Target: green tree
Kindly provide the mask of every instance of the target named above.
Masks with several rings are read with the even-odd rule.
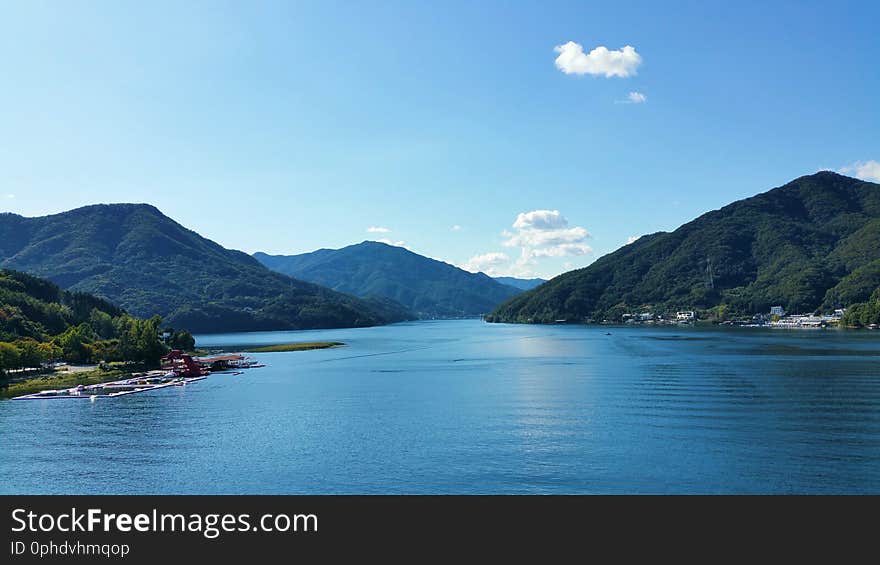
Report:
[[[89,324],[97,335],[104,339],[109,339],[116,336],[116,330],[113,323],[113,318],[107,313],[95,308],[91,312],[89,319]]]
[[[191,333],[185,330],[173,331],[172,329],[172,336],[168,345],[173,349],[178,349],[184,351],[193,351],[195,348],[195,340]]]
[[[7,371],[11,369],[15,369],[20,367],[20,355],[18,349],[12,343],[0,342],[0,375],[4,376]]]
[[[103,340],[95,342],[92,346],[94,350],[94,355],[95,361],[104,361],[108,362],[117,361],[124,361],[126,360],[122,354],[120,348],[120,343],[118,339],[113,339],[109,340]]]
[[[72,326],[57,338],[57,344],[61,349],[63,358],[67,361],[73,363],[86,363],[92,360],[93,352],[93,348],[89,345],[95,341],[95,335],[91,327],[88,324],[84,323],[77,326]]]
[[[14,344],[18,350],[20,359],[20,366],[29,368],[38,367],[43,363],[46,362],[39,344],[36,340],[29,338],[28,339],[18,340]]]
[[[161,319],[157,316],[145,321],[125,316],[116,321],[119,332],[119,351],[125,360],[140,362],[150,366],[157,366],[161,358],[168,350],[160,341],[159,335]]]
[[[880,288],[878,288],[872,294],[867,302],[854,304],[847,308],[842,319],[843,326],[858,327],[862,327],[874,324],[880,325]]]
[[[39,355],[43,362],[54,362],[61,358],[62,354],[62,351],[59,346],[52,342],[43,342],[38,344]]]

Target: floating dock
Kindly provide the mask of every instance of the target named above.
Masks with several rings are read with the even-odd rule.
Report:
[[[165,375],[161,377],[138,377],[89,385],[79,385],[75,387],[60,389],[51,389],[12,398],[13,400],[77,399],[94,401],[100,398],[111,398],[156,390],[174,386],[185,386],[193,382],[204,380],[207,376],[189,377],[182,377]]]
[[[94,401],[100,398],[112,398],[156,390],[174,386],[183,386],[206,379],[211,371],[217,372],[232,371],[233,376],[243,374],[242,369],[255,368],[264,366],[240,354],[224,354],[194,358],[175,349],[162,359],[163,369],[137,375],[124,379],[89,385],[79,385],[69,388],[45,390],[12,398],[12,400],[79,399]]]

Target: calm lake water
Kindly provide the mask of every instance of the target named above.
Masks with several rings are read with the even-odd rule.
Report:
[[[865,332],[497,325],[470,320],[411,323],[365,329],[211,335],[197,337],[201,346],[285,343],[294,341],[337,340],[349,344],[340,349],[253,355],[269,366],[237,376],[218,374],[194,385],[99,401],[0,401],[0,493],[293,493],[880,493],[880,334]]]

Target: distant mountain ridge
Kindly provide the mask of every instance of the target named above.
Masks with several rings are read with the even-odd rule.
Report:
[[[715,314],[767,312],[770,306],[780,305],[790,312],[812,312],[866,301],[880,284],[880,185],[825,171],[797,179],[783,186],[705,214],[669,233],[661,232],[645,236],[581,269],[568,272],[499,306],[487,319],[502,322],[551,322],[555,320],[581,321],[614,319],[635,310],[715,309]]]
[[[524,291],[526,290],[530,290],[542,284],[548,280],[540,278],[525,279],[513,277],[492,277],[497,281],[501,283]]]
[[[12,214],[0,214],[0,267],[23,271],[47,278],[65,288],[99,295],[141,317],[159,314],[171,325],[199,332],[298,329],[374,325],[411,318],[411,314],[398,305],[383,301],[369,302],[273,272],[245,253],[226,249],[171,220],[154,207],[146,204],[111,204],[89,206],[50,216],[28,218]]]
[[[364,242],[335,250],[323,249],[310,253],[289,256],[255,253],[254,257],[270,269],[361,297],[383,297],[399,303],[424,318],[465,317],[488,313],[503,301],[519,293],[519,289],[502,284],[483,273],[471,273],[449,264],[422,256],[404,248],[373,241]]]

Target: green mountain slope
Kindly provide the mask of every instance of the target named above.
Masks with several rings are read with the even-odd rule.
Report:
[[[63,359],[70,362],[133,361],[155,366],[167,348],[159,340],[159,319],[142,320],[134,318],[106,301],[88,294],[63,290],[49,281],[23,273],[0,269],[0,386],[4,385],[11,369],[38,367],[42,363]],[[193,340],[187,332],[174,332],[175,339]]]
[[[0,269],[0,341],[13,341],[17,339],[28,338],[42,341],[61,334],[73,326],[89,322],[95,311],[113,318],[122,316],[124,312],[113,304],[89,294],[65,291],[49,281],[20,272]]]
[[[161,315],[168,324],[200,332],[293,329],[376,325],[408,317],[403,308],[395,305],[368,302],[270,271],[245,253],[229,250],[179,225],[152,206],[141,204],[115,204],[90,206],[51,216],[27,218],[11,214],[0,214],[0,267],[29,272],[49,279],[63,287],[104,297],[138,316]]]
[[[710,308],[724,304],[728,311],[743,313],[766,312],[771,305],[781,305],[791,312],[808,312],[866,301],[880,284],[880,186],[826,171],[794,180],[788,184],[703,215],[672,232],[651,234],[604,257],[587,267],[558,276],[551,281],[500,306],[491,316],[490,321],[543,322],[564,319],[572,321],[618,319],[622,313],[651,305],[654,311]]]
[[[337,250],[322,249],[312,253],[290,256],[273,256],[258,252],[254,257],[271,269],[341,291],[363,297],[377,296],[396,301],[423,317],[452,317],[473,316],[486,313],[505,300],[519,293],[518,289],[504,285],[481,273],[470,273],[446,263],[421,256],[406,249],[378,242],[367,241]]]

